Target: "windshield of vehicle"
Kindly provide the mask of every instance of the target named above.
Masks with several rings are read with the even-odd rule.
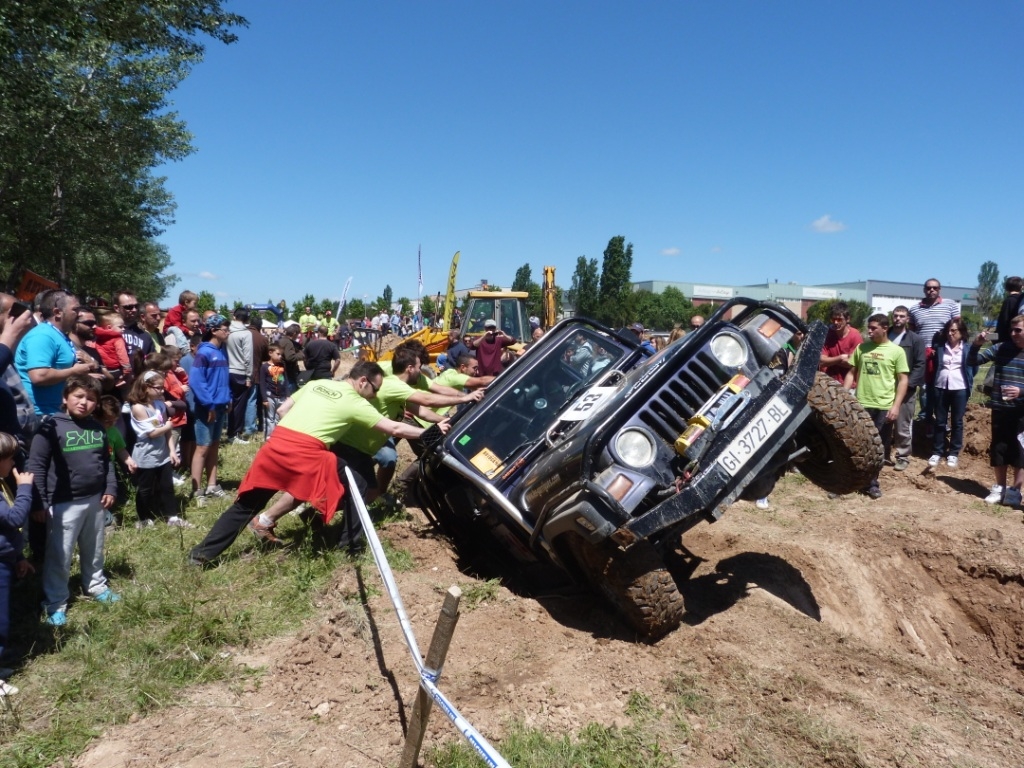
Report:
[[[527,339],[528,334],[524,334],[523,321],[524,320],[522,311],[523,305],[519,299],[511,298],[505,298],[500,300],[500,322],[499,327],[507,334],[513,338],[520,340]]]
[[[494,477],[503,469],[507,461],[523,448],[541,438],[566,404],[618,363],[629,351],[608,338],[588,329],[579,329],[552,348],[527,354],[539,354],[539,360],[523,360],[525,372],[517,381],[514,377],[509,386],[486,396],[478,416],[471,417],[452,442],[453,448],[487,477]]]

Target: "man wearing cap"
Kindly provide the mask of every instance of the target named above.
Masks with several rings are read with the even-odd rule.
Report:
[[[448,346],[447,351],[438,356],[437,364],[442,370],[454,368],[461,357],[472,354],[469,348],[460,338],[460,329],[454,328],[448,331]]]
[[[228,359],[223,349],[229,334],[229,320],[217,313],[206,319],[203,341],[197,349],[190,373],[189,381],[195,404],[195,421],[196,447],[191,465],[192,489],[200,506],[204,505],[206,497],[221,497],[226,494],[217,483],[217,470],[219,447],[227,416],[228,407],[231,402]],[[204,492],[201,479],[205,469],[207,476],[207,485]]]
[[[503,331],[498,331],[495,319],[486,319],[484,323],[484,334],[471,341],[470,345],[475,349],[481,375],[488,376],[497,376],[503,369],[502,357],[504,348],[515,343],[515,340]]]
[[[644,325],[636,321],[629,329],[636,335],[637,339],[640,343],[640,346],[652,354],[656,351],[652,343],[644,338],[645,330]]]
[[[332,316],[332,312],[330,310],[326,310],[323,325],[325,326],[326,338],[333,341],[336,341],[336,337],[339,327],[339,321]]]

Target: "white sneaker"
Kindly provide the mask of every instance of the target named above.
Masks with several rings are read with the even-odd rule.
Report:
[[[186,483],[185,479],[176,474],[172,474],[172,482],[175,487],[180,487]]]
[[[0,679],[0,698],[17,694],[20,690],[15,686],[10,684]]]
[[[989,495],[983,501],[988,504],[997,504],[1001,502],[1003,497],[1004,489],[1003,485],[993,484],[991,487]]]
[[[948,456],[947,459],[947,466],[954,469],[958,467],[958,456]]]
[[[167,521],[167,525],[170,527],[175,527],[189,529],[196,527],[193,524],[178,516],[170,516]]]
[[[933,468],[938,466],[941,460],[941,456],[938,454],[933,454],[928,460],[928,465]]]
[[[770,507],[769,500],[766,496],[765,498],[760,498],[755,501],[755,505],[757,509],[764,510],[768,510]]]
[[[155,522],[151,519],[147,519],[145,520],[140,520],[135,523],[135,529],[142,530],[152,528],[155,526]]]

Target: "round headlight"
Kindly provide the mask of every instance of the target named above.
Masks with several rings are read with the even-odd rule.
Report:
[[[726,333],[721,333],[711,340],[711,350],[715,357],[727,368],[739,368],[747,361],[747,351],[745,346],[736,336]]]
[[[615,446],[617,455],[624,463],[634,468],[640,468],[648,466],[654,461],[656,454],[656,447],[654,441],[646,432],[638,429],[627,429],[617,436]]]

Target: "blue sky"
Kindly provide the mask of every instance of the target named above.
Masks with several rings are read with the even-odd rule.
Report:
[[[556,265],[558,284],[568,288],[578,255],[600,258],[611,236],[622,235],[634,246],[633,279],[735,284],[772,281],[812,283],[873,279],[920,281],[934,275],[948,285],[974,286],[981,262],[995,260],[1004,274],[1024,274],[1024,2],[1010,2],[632,2],[347,2],[343,0],[250,0],[227,5],[251,21],[232,47],[210,43],[206,59],[171,97],[191,129],[197,153],[161,169],[178,204],[175,222],[163,236],[181,281],[170,291],[210,290],[227,301],[339,297],[346,278],[354,277],[350,296],[375,298],[390,283],[396,297],[417,294],[416,253],[422,245],[425,293],[443,291],[452,254],[461,251],[458,287],[469,287],[484,279],[508,287],[519,265],[529,262],[538,281],[544,264]]]

